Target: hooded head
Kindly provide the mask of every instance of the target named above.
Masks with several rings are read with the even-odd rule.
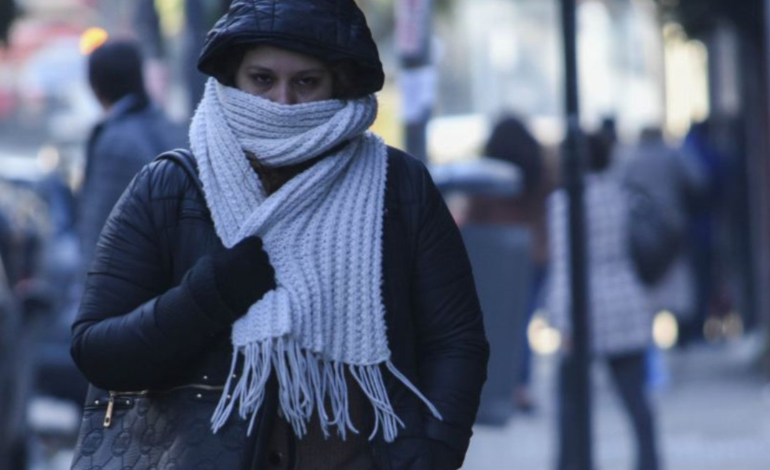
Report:
[[[257,45],[270,45],[317,58],[329,66],[338,85],[346,90],[339,97],[358,98],[380,90],[384,82],[384,74],[377,49],[363,13],[353,0],[233,0],[228,11],[214,26],[208,34],[198,62],[198,69],[203,73],[214,77],[224,85],[233,86],[234,74],[246,52]]]

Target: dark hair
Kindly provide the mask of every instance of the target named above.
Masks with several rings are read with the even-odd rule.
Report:
[[[333,79],[333,97],[339,99],[354,99],[361,98],[370,93],[363,87],[360,81],[354,79],[359,76],[356,65],[351,61],[340,61],[329,64]]]
[[[215,77],[221,84],[231,87],[236,87],[236,76],[241,63],[246,54],[251,48],[256,46],[250,45],[239,45],[231,48],[231,49],[228,53],[221,56],[219,64],[220,65],[219,70]]]
[[[100,99],[113,103],[130,94],[138,95],[142,100],[147,98],[143,74],[143,63],[139,46],[134,42],[126,40],[113,40],[107,42],[93,51],[88,60],[88,76],[91,87]]]
[[[601,172],[608,168],[612,163],[614,147],[618,139],[616,121],[614,117],[606,117],[602,119],[599,128],[592,132],[587,134],[585,138],[587,155],[587,166],[589,171],[594,172]]]
[[[612,160],[612,153],[614,145],[614,141],[604,132],[599,131],[586,135],[586,141],[588,170],[592,172],[601,172],[608,168]]]
[[[539,186],[542,172],[542,156],[541,145],[531,134],[521,120],[513,116],[505,116],[496,123],[486,144],[484,152],[485,156],[515,164],[522,171],[524,178],[524,184],[527,192],[535,190]]]
[[[643,128],[640,132],[639,138],[640,142],[659,142],[664,140],[662,129],[660,127],[652,126],[648,126]]]
[[[360,86],[359,87],[353,77],[357,77],[355,64],[350,61],[339,61],[331,63],[327,63],[320,58],[316,58],[326,64],[329,68],[332,74],[333,86],[332,94],[333,98],[345,100],[361,98],[367,95],[367,91]],[[222,57],[221,62],[221,71],[215,75],[216,79],[225,86],[236,87],[235,80],[237,72],[247,52],[259,46],[259,44],[246,44],[233,47],[232,50]]]

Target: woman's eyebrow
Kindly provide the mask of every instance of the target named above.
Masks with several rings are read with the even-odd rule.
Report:
[[[324,73],[328,72],[326,68],[320,67],[313,67],[311,68],[292,71],[292,73],[297,74]],[[256,65],[247,65],[247,71],[268,72],[275,72],[275,69],[270,67],[254,64]]]
[[[326,73],[327,69],[326,69],[322,67],[318,68],[311,68],[298,71],[298,73]]]
[[[272,72],[273,70],[271,68],[259,65],[248,65],[247,68],[248,72],[249,71]]]

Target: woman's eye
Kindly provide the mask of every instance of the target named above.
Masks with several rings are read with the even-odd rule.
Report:
[[[254,74],[252,75],[251,76],[251,80],[255,83],[262,85],[266,85],[271,83],[272,82],[272,78],[270,75],[266,74]]]
[[[319,83],[319,79],[316,77],[305,77],[297,79],[297,84],[304,87],[310,87],[315,86]]]

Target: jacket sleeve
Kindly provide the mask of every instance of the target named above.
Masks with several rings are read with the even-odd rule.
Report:
[[[167,201],[153,201],[151,192],[154,164],[142,170],[132,182],[114,208],[99,239],[91,268],[87,276],[79,312],[72,328],[71,353],[75,362],[90,382],[101,388],[123,391],[165,387],[193,356],[211,343],[213,338],[229,326],[208,315],[211,305],[206,308],[196,300],[202,292],[215,292],[210,258],[204,256],[184,277],[179,286],[171,286],[171,274],[163,267],[162,228],[157,226],[160,212],[169,209]]]
[[[420,183],[420,203],[417,238],[416,262],[413,275],[413,297],[418,335],[418,352],[421,387],[426,396],[437,408],[444,418],[440,421],[427,411],[425,427],[428,437],[433,440],[431,444],[435,469],[459,468],[466,453],[479,404],[482,386],[486,379],[489,348],[484,329],[482,314],[468,257],[459,231],[430,175],[423,166]]]

